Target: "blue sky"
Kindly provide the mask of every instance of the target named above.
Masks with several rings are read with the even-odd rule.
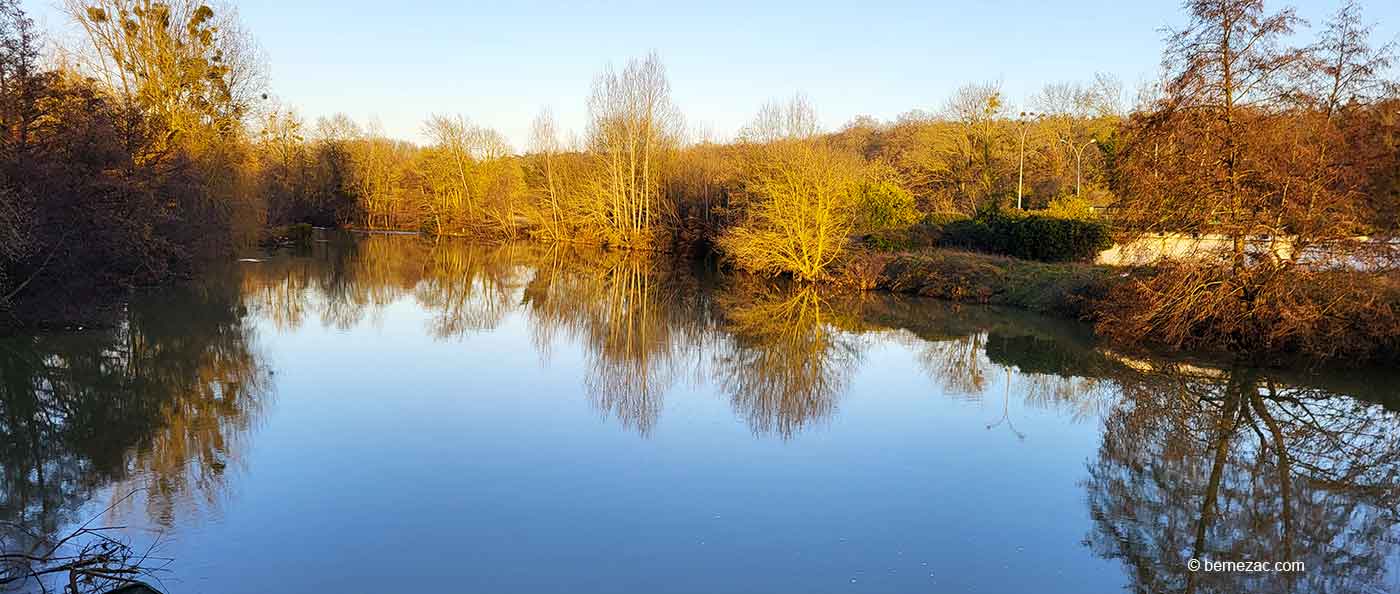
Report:
[[[1157,74],[1163,27],[1185,22],[1179,3],[1170,1],[806,2],[532,2],[250,0],[236,2],[245,22],[269,55],[273,94],[309,119],[344,111],[362,122],[376,116],[391,135],[416,140],[429,113],[460,113],[503,132],[521,149],[531,120],[542,106],[550,106],[565,127],[581,131],[591,79],[606,65],[657,50],[668,68],[674,99],[692,126],[706,125],[720,138],[731,136],[767,100],[805,92],[829,129],[863,114],[887,120],[912,109],[936,110],[956,87],[971,81],[1001,80],[1008,99],[1020,103],[1048,82],[1090,80],[1097,71],[1119,76],[1128,92]],[[1377,41],[1397,38],[1400,2],[1368,1],[1366,19],[1378,22]],[[1310,0],[1291,4],[1317,28],[1339,2]],[[52,31],[68,25],[47,0],[22,1]]]

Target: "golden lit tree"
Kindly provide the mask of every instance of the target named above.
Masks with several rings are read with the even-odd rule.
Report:
[[[596,160],[596,167],[588,183],[589,201],[584,204],[586,218],[605,235],[607,244],[643,248],[653,245],[653,225],[658,215],[663,161],[678,142],[681,125],[681,115],[671,101],[669,82],[659,57],[654,53],[641,60],[633,59],[620,73],[609,68],[595,80],[589,103],[589,147]]]
[[[202,129],[228,130],[238,124],[262,93],[266,73],[257,48],[239,24],[232,6],[213,6],[194,0],[64,0],[65,11],[82,28],[89,46],[80,63],[110,89],[151,112],[175,133],[200,138]]]
[[[801,280],[809,281],[821,278],[843,252],[856,225],[856,211],[861,194],[862,164],[858,158],[835,150],[824,140],[807,136],[808,128],[802,122],[816,121],[809,105],[799,99],[775,111],[768,108],[749,129],[757,138],[778,138],[752,148],[746,155],[744,177],[745,204],[737,222],[719,237],[718,246],[739,266],[752,271],[769,274],[790,274]],[[784,115],[781,110],[799,112]]]

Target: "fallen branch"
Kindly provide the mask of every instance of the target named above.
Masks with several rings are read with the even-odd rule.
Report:
[[[6,551],[9,544],[0,533],[0,589],[32,583],[47,594],[53,585],[52,576],[67,574],[67,579],[62,591],[66,594],[94,594],[108,592],[123,586],[137,584],[149,587],[141,578],[157,580],[156,574],[164,570],[173,559],[151,556],[159,542],[158,538],[143,552],[138,553],[129,543],[106,534],[125,527],[91,527],[92,523],[135,494],[134,491],[65,536],[56,540],[44,538],[16,523],[7,522],[3,524],[33,539],[28,551]]]

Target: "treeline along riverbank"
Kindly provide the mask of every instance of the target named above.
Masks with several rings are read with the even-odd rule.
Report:
[[[267,97],[265,66],[232,7],[185,0],[65,0],[63,8],[80,33],[73,48],[48,42],[13,0],[0,0],[0,124],[0,307],[7,324],[75,320],[129,288],[177,279],[256,241],[266,228],[298,225],[346,226],[500,240],[526,239],[640,251],[715,250],[727,266],[762,275],[1016,305],[1089,319],[1102,335],[1128,343],[1318,360],[1388,360],[1397,354],[1396,243],[1390,242],[1400,221],[1400,94],[1390,79],[1394,46],[1374,43],[1360,5],[1349,1],[1311,31],[1289,9],[1251,0],[1184,3],[1188,24],[1164,39],[1164,76],[1129,100],[1114,77],[1052,84],[1014,108],[997,83],[966,84],[940,105],[887,122],[861,117],[834,131],[820,129],[815,110],[801,95],[764,105],[746,127],[727,140],[685,122],[657,53],[602,71],[594,81],[583,131],[562,131],[547,108],[535,119],[527,146],[512,148],[503,135],[459,115],[432,115],[424,122],[424,144],[406,143],[340,115],[309,122]],[[1223,248],[1129,269],[1102,269],[1084,263],[1107,246],[1147,234],[1207,235],[1221,239]],[[1274,239],[1288,242],[1289,250],[1251,248]]]

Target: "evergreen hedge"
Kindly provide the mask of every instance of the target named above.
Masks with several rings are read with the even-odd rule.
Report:
[[[1110,227],[1102,221],[1071,219],[988,208],[979,211],[972,219],[954,220],[944,224],[940,244],[947,247],[957,247],[1004,255],[1022,259],[1051,262],[1091,260],[1112,245]]]

